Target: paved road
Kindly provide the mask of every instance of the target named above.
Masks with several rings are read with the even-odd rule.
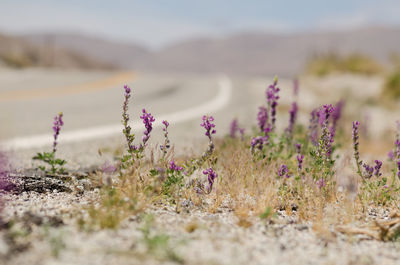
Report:
[[[123,84],[129,84],[133,89],[133,96],[130,106],[130,112],[134,121],[139,117],[141,108],[145,108],[156,117],[164,117],[178,122],[195,118],[196,116],[201,117],[201,111],[212,110],[213,106],[212,102],[219,98],[216,103],[220,109],[230,101],[230,86],[226,81],[222,92],[219,78],[203,78],[137,74],[133,72],[117,73],[97,72],[93,73],[46,71],[31,70],[18,73],[8,72],[9,78],[0,79],[0,122],[8,126],[2,126],[0,133],[4,141],[9,141],[16,138],[20,139],[48,133],[51,126],[52,117],[61,110],[65,113],[65,122],[64,133],[68,133],[90,129],[100,129],[116,125],[120,127],[121,108],[123,97]],[[208,108],[205,108],[204,104],[208,104]],[[19,147],[24,147],[20,143]]]
[[[170,136],[173,143],[179,148],[194,144],[206,143],[203,130],[199,125],[203,114],[215,115],[217,126],[217,136],[222,136],[228,132],[231,119],[237,117],[249,130],[254,123],[258,106],[264,102],[264,92],[268,79],[231,78],[218,75],[201,76],[197,75],[167,75],[130,72],[90,72],[32,69],[22,71],[0,70],[0,121],[2,125],[0,129],[1,145],[5,147],[20,150],[19,155],[23,154],[29,157],[36,151],[41,150],[52,143],[51,128],[53,118],[58,112],[63,111],[65,124],[60,136],[60,150],[67,150],[67,155],[72,157],[76,154],[95,153],[98,147],[115,146],[115,143],[123,143],[121,120],[121,111],[123,99],[123,87],[125,83],[131,86],[133,91],[129,112],[132,118],[132,126],[137,132],[137,139],[140,140],[143,127],[139,119],[141,109],[145,108],[155,116],[157,123],[166,118],[171,123]],[[289,104],[291,91],[290,81],[280,81],[283,88],[281,106]],[[162,140],[162,130],[155,127],[151,142],[154,144]]]

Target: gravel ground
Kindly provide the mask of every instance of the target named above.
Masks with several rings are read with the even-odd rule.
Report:
[[[27,192],[17,195],[7,194],[3,197],[7,202],[3,215],[6,220],[12,218],[18,220],[12,231],[0,230],[0,255],[7,259],[2,259],[3,264],[173,264],[177,263],[188,264],[363,264],[399,264],[400,256],[400,245],[396,243],[372,240],[365,236],[348,236],[333,231],[326,238],[314,232],[311,224],[297,223],[295,217],[288,217],[281,213],[272,221],[263,221],[257,218],[250,219],[252,225],[246,228],[238,225],[238,219],[233,213],[225,209],[221,209],[214,214],[207,213],[194,209],[188,209],[179,214],[167,207],[154,207],[146,212],[154,217],[154,222],[149,225],[152,236],[168,236],[169,240],[150,251],[149,244],[141,230],[144,226],[146,215],[131,216],[116,230],[106,230],[91,232],[79,230],[73,215],[83,206],[96,197],[96,191],[81,193],[63,193],[54,191],[46,193]],[[12,241],[9,234],[14,234]]]

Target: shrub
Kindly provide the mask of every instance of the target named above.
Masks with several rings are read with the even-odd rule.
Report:
[[[377,62],[373,59],[365,55],[359,54],[353,54],[346,56],[340,56],[331,52],[330,54],[320,55],[313,57],[308,63],[306,68],[307,73],[312,75],[321,76],[325,76],[329,74],[337,72],[342,73],[349,73],[367,75],[372,75],[381,73],[383,71],[383,67]]]

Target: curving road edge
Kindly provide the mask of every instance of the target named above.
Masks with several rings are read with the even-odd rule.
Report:
[[[200,105],[188,109],[182,110],[157,117],[157,121],[154,123],[154,127],[161,127],[163,119],[173,124],[181,123],[193,119],[198,118],[203,115],[215,112],[225,107],[229,103],[232,93],[232,84],[230,79],[226,76],[221,76],[219,79],[218,93],[214,98]],[[122,132],[122,125],[120,124],[99,126],[62,132],[60,139],[65,143],[76,142],[93,139],[104,138],[118,134]],[[27,137],[20,137],[11,139],[0,143],[0,148],[3,150],[16,150],[34,148],[51,145],[52,143],[52,134],[41,134]],[[130,123],[132,130],[137,131],[143,129],[143,123],[139,120]]]

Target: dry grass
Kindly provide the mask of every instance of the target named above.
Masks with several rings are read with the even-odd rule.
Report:
[[[152,155],[152,159],[146,162],[138,161],[129,172],[120,175],[111,186],[104,184],[99,200],[89,207],[87,217],[82,223],[88,225],[92,228],[115,228],[129,216],[145,211],[146,207],[153,206],[162,207],[167,205],[175,207],[177,212],[181,212],[183,202],[191,202],[196,208],[209,213],[217,213],[221,210],[227,209],[232,210],[237,218],[237,226],[252,227],[252,218],[260,216],[269,208],[274,212],[280,212],[286,215],[295,217],[298,222],[311,222],[316,233],[327,239],[332,238],[332,227],[339,227],[338,231],[345,231],[344,227],[357,223],[371,226],[375,224],[373,220],[368,221],[368,209],[388,209],[392,211],[398,210],[396,203],[400,198],[398,192],[386,192],[382,187],[369,185],[379,180],[373,178],[364,183],[357,174],[350,160],[352,150],[340,150],[336,152],[349,159],[342,159],[336,162],[333,177],[322,190],[316,185],[315,180],[310,173],[303,172],[301,176],[296,172],[292,170],[292,177],[288,179],[277,176],[277,169],[284,159],[280,158],[272,161],[265,159],[255,159],[248,146],[249,139],[244,140],[225,138],[217,141],[214,155],[218,158],[215,167],[219,175],[210,194],[199,194],[186,178],[184,185],[168,195],[162,193],[163,179],[158,176],[153,176],[148,172],[156,167],[165,166],[165,162],[159,160]],[[384,175],[389,179],[394,181],[393,188],[398,187],[400,181],[396,178],[392,178],[388,167]],[[294,155],[283,161],[293,170],[296,164]],[[310,159],[305,159],[304,167],[312,169],[314,161]],[[186,226],[187,231],[197,230],[197,224]],[[356,233],[358,228],[353,227],[347,232]],[[187,161],[188,157],[183,157],[177,161]],[[194,172],[195,178],[201,178]],[[385,192],[386,196],[380,196]]]

